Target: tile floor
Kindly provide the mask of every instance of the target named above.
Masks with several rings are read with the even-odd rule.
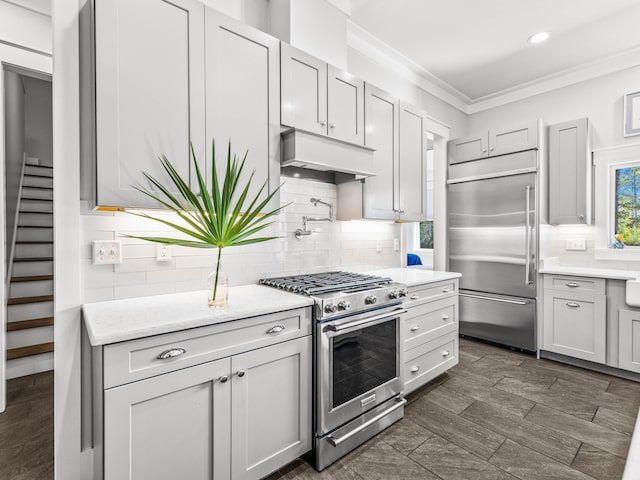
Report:
[[[479,343],[461,339],[459,365],[426,386],[410,395],[405,418],[321,473],[316,472],[304,461],[298,460],[270,476],[269,480],[304,480],[308,479],[337,480],[543,480],[615,480],[621,478],[635,420],[640,404],[640,384],[547,360],[537,360],[533,357]]]
[[[41,373],[7,381],[7,407],[4,413],[0,414],[0,480],[50,480],[54,479],[53,428],[53,409],[54,405],[53,392],[53,371]]]

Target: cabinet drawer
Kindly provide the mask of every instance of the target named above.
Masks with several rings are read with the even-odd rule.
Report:
[[[458,363],[458,347],[459,343],[458,332],[456,331],[442,336],[408,351],[405,354],[404,374],[405,388],[405,394],[410,392],[423,385],[444,372]]]
[[[239,320],[167,334],[108,345],[104,346],[104,389],[210,361],[243,352],[311,334],[311,308],[302,308]],[[158,358],[162,353],[173,351],[177,353],[185,350],[181,354],[164,359]]]
[[[431,302],[417,305],[409,308],[404,320],[404,349],[407,351],[440,336],[458,329],[458,304],[457,297],[451,297]]]
[[[589,292],[601,294],[605,294],[605,279],[600,278],[582,277],[577,276],[551,275],[545,275],[544,284],[545,289],[554,288],[552,289],[571,291]]]
[[[407,307],[417,304],[438,299],[444,297],[456,295],[458,292],[458,283],[457,279],[421,285],[416,285],[408,287],[409,293],[404,305]]]

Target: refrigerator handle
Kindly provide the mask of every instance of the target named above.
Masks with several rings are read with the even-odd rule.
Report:
[[[525,283],[528,285],[533,284],[530,277],[531,251],[531,233],[530,210],[530,202],[531,186],[527,185],[525,188],[525,229],[526,241],[525,264]]]

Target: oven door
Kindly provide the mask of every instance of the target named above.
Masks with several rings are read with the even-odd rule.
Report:
[[[353,419],[402,392],[403,388],[401,380],[402,353],[400,335],[401,317],[407,311],[397,306],[394,306],[317,324],[317,427],[317,435],[323,435]]]

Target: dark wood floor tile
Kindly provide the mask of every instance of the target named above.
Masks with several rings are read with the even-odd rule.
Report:
[[[474,379],[478,383],[482,383],[488,386],[492,386],[504,378],[505,375],[501,372],[491,370],[475,369],[473,364],[465,365],[459,364],[448,371],[451,376],[460,376]]]
[[[529,421],[556,431],[560,433],[589,444],[625,459],[631,441],[629,436],[609,429],[600,425],[583,420],[574,416],[543,405],[536,405],[529,413],[526,418]]]
[[[613,430],[630,435],[633,433],[636,420],[634,416],[625,415],[605,407],[599,407],[592,422]]]
[[[597,410],[598,405],[588,400],[561,390],[552,390],[541,388],[519,380],[508,377],[496,384],[496,388],[528,399],[534,402],[554,408],[588,421],[592,420]]]
[[[607,392],[627,398],[632,398],[632,399],[640,397],[640,383],[617,378],[613,378],[610,383],[609,387],[607,388]]]
[[[279,478],[283,480],[365,480],[348,467],[344,460],[340,460],[318,473],[311,465],[306,462],[302,462],[296,463],[294,467],[286,472],[280,471],[281,475]]]
[[[625,460],[619,457],[604,451],[585,443],[583,443],[572,465],[572,467],[587,474],[596,479],[601,480],[618,480],[622,478],[625,464]]]
[[[447,387],[448,382],[429,392],[423,396],[433,403],[442,407],[454,413],[458,414],[464,410],[475,401],[474,399]]]
[[[23,458],[24,444],[20,443],[9,443],[1,448],[0,449],[0,479],[9,479],[13,478],[23,470]]]
[[[402,454],[384,442],[376,442],[374,446],[348,462],[347,466],[363,478],[367,480],[440,480],[435,475],[428,471],[421,465],[415,462],[408,457]]]
[[[46,465],[41,465],[33,469],[30,469],[23,472],[14,477],[9,477],[13,480],[54,480],[54,470],[53,463]]]
[[[579,471],[575,470],[544,455],[536,452],[511,440],[507,439],[494,455],[489,460],[490,463],[497,466],[502,469],[523,480],[592,480],[592,478]]]
[[[460,364],[466,365],[471,364],[480,359],[482,357],[474,355],[469,352],[459,350],[459,354],[458,359]]]
[[[601,406],[609,408],[623,414],[631,416],[636,415],[640,406],[640,396],[633,398],[624,397],[600,390],[594,390],[588,387],[579,385],[576,383],[561,379],[557,379],[559,380],[550,387],[550,391],[557,392],[565,392],[570,395],[584,399]]]
[[[549,372],[539,371],[534,369],[524,368],[521,366],[510,365],[503,362],[497,361],[490,358],[484,357],[473,364],[469,370],[480,372],[492,372],[495,374],[500,374],[504,377],[514,378],[533,385],[544,388],[548,388],[555,382],[557,378],[553,373]]]
[[[436,474],[440,478],[444,480],[516,480],[512,476],[454,444],[439,436],[435,435],[426,441],[411,454],[411,458]]]
[[[610,382],[613,377],[594,372],[578,367],[546,359],[538,359],[532,358],[524,361],[522,367],[542,372],[565,380],[574,382],[580,385],[587,386],[596,390],[606,390]]]
[[[422,443],[433,435],[432,432],[406,418],[404,418],[384,431],[376,438],[383,441],[405,455],[410,453]]]
[[[476,383],[472,379],[452,378],[443,385],[444,388],[455,391],[473,399],[485,402],[495,407],[517,415],[523,418],[529,411],[534,406],[534,402],[526,399],[521,396],[512,394],[496,388]]]
[[[497,449],[504,440],[504,437],[434,404],[426,398],[421,398],[406,408],[405,416],[419,425],[457,445],[487,460]]]
[[[579,449],[581,442],[573,438],[560,434],[553,430],[528,421],[482,402],[476,402],[460,415],[469,420],[543,454],[547,455],[566,465],[570,465]]]

